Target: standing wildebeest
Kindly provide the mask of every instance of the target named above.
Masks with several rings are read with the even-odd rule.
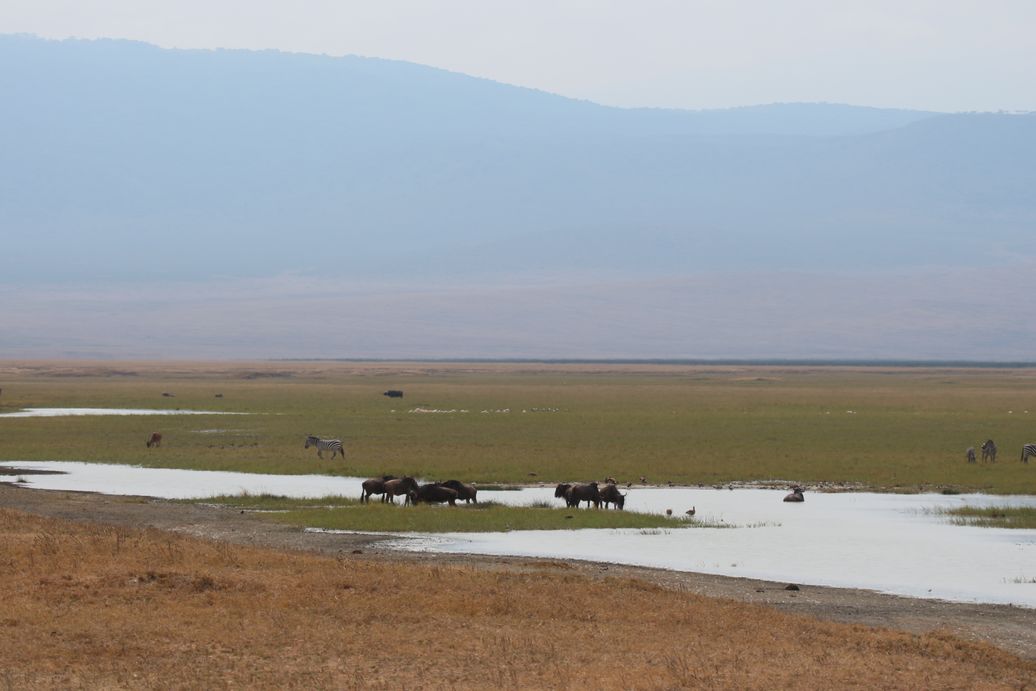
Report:
[[[160,447],[162,439],[162,434],[157,432],[153,432],[146,440],[146,447],[149,448],[156,447]]]
[[[798,486],[792,487],[792,492],[785,496],[783,500],[785,502],[799,503],[804,502],[804,494],[803,496],[804,489]]]
[[[307,449],[314,445],[317,449],[318,457],[323,459],[322,452],[326,450],[330,450],[332,460],[339,452],[344,459],[345,453],[341,440],[335,439],[322,439],[313,435],[308,435],[305,442],[304,448]]]
[[[600,490],[600,500],[603,502],[605,509],[609,508],[609,504],[614,504],[617,509],[622,510],[624,507],[624,503],[626,495],[621,493],[617,488],[615,484],[610,483]]]
[[[394,479],[394,476],[388,475],[379,478],[372,478],[365,480],[362,484],[361,503],[368,503],[371,495],[378,494],[384,495],[386,482]],[[382,500],[384,501],[384,496]]]
[[[992,439],[988,439],[981,445],[981,454],[983,462],[987,461],[994,462],[996,461],[997,451],[997,447]]]
[[[405,477],[398,479],[393,479],[387,480],[384,484],[383,502],[394,503],[395,496],[402,496],[406,497],[405,503],[409,503],[409,493],[418,489],[418,485],[415,479],[411,477]]]
[[[597,481],[587,484],[573,484],[566,492],[566,499],[568,506],[578,508],[582,501],[587,501],[588,507],[592,502],[596,508],[600,508],[601,497]]]
[[[555,492],[555,498],[562,498],[566,500],[566,504],[568,504],[567,494],[572,485],[569,483],[563,483],[557,485]]]
[[[968,447],[965,452],[966,456],[967,463],[976,463],[976,455],[974,447]],[[985,453],[983,450],[983,460],[985,460]]]
[[[405,393],[401,390],[388,390],[383,393],[384,396],[392,398],[403,398]]]
[[[456,490],[458,494],[458,499],[469,503],[473,502],[477,505],[477,489],[474,485],[465,484],[457,480],[447,480],[440,485]]]
[[[432,483],[423,485],[416,489],[409,492],[408,496],[411,502],[415,505],[420,502],[431,503],[441,503],[448,502],[450,506],[456,506],[456,501],[459,493],[455,490],[437,483]]]

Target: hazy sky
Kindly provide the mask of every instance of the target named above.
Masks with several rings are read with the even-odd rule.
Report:
[[[135,39],[167,47],[275,49],[336,55],[353,54],[406,60],[613,105],[712,108],[785,101],[820,101],[950,111],[975,110],[1036,110],[1036,40],[1036,0],[513,0],[374,0],[367,2],[316,0],[6,0],[0,3],[0,33],[32,33],[47,37],[109,37]]]

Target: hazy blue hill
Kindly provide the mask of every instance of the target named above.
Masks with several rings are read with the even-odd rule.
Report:
[[[406,63],[355,57],[338,58],[273,52],[165,50],[126,41],[45,41],[25,36],[0,36],[0,212],[7,280],[161,277],[177,279],[300,271],[327,275],[444,274],[453,276],[530,269],[604,269],[638,275],[706,268],[884,267],[890,265],[976,263],[1034,255],[1036,117],[986,114],[948,115],[824,104],[784,104],[715,111],[616,109]]]

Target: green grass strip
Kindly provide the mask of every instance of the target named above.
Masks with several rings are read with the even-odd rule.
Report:
[[[431,533],[454,532],[503,532],[519,530],[613,529],[618,528],[647,529],[682,528],[706,524],[682,517],[671,517],[627,511],[559,508],[542,505],[527,507],[504,506],[491,501],[453,507],[445,505],[423,505],[405,507],[400,504],[390,505],[376,501],[362,505],[358,500],[339,497],[325,497],[317,499],[295,499],[266,495],[220,496],[205,501],[242,509],[271,512],[266,516],[271,520],[301,527],[378,532],[414,532]]]
[[[1036,528],[1036,507],[1014,507],[1002,506],[982,507],[964,506],[939,512],[951,517],[951,522],[958,525],[1001,528],[1024,529],[1031,529]]]

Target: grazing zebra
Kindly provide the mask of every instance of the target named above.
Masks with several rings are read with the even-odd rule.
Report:
[[[322,452],[326,450],[330,450],[332,460],[339,452],[344,459],[345,453],[344,449],[340,440],[336,439],[325,440],[313,435],[309,435],[306,439],[304,448],[307,449],[314,445],[317,449],[318,457],[322,459]]]
[[[995,463],[997,454],[997,447],[992,439],[988,439],[981,445],[981,451],[982,461],[984,462],[988,460]]]
[[[968,447],[966,450],[966,459],[968,463],[976,463],[976,455],[974,447]],[[983,460],[985,460],[985,451],[983,447]]]
[[[1023,462],[1028,463],[1028,458],[1031,456],[1036,456],[1036,444],[1030,444],[1032,443],[1023,445],[1021,460]]]

